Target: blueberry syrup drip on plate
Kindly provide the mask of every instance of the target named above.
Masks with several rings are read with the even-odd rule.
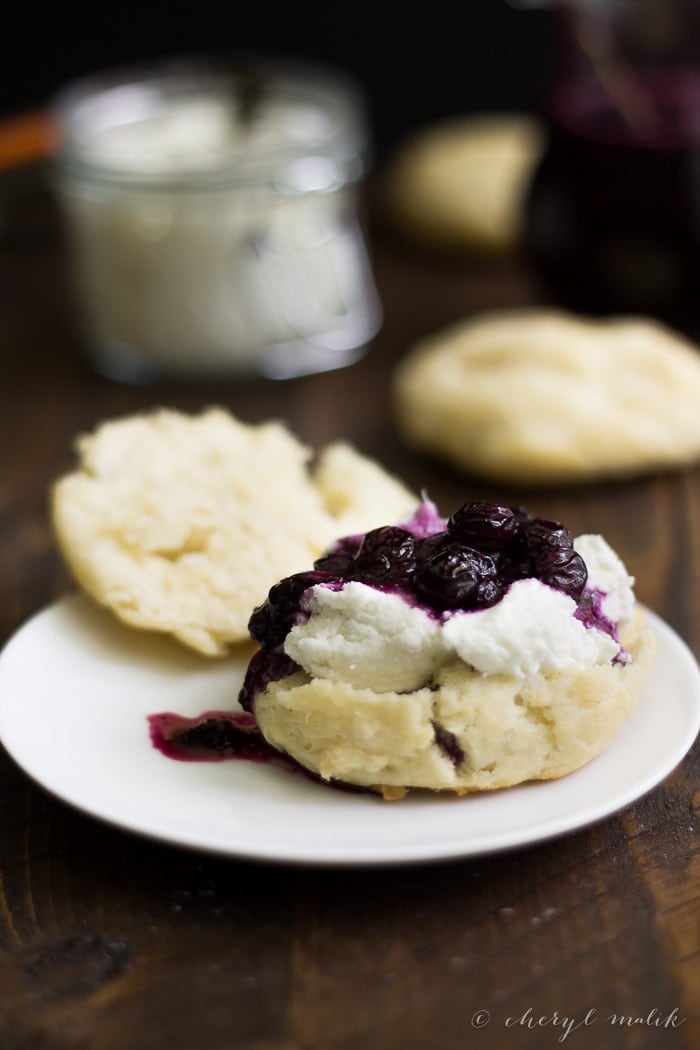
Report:
[[[283,754],[268,744],[258,729],[254,716],[246,712],[208,711],[198,716],[188,717],[169,712],[151,714],[147,719],[152,746],[167,758],[187,762],[216,762],[236,760],[272,765],[288,773],[301,774],[307,779],[324,786],[351,793],[371,793],[371,789],[336,781],[327,781],[302,766],[291,757]]]
[[[222,761],[233,757],[259,762],[269,761],[276,753],[266,743],[259,732],[254,716],[244,712],[210,711],[191,718],[167,712],[150,715],[148,721],[150,738],[153,746],[167,757],[184,761]]]

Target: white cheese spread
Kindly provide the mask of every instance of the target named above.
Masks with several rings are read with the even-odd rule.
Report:
[[[504,674],[516,677],[567,670],[611,662],[619,652],[619,643],[604,630],[587,626],[574,615],[578,606],[571,597],[532,578],[515,582],[497,604],[482,610],[438,615],[425,608],[409,604],[399,592],[385,592],[359,582],[349,582],[339,589],[321,585],[311,588],[302,605],[307,617],[292,628],[285,642],[284,651],[312,677],[328,678],[379,691],[412,691],[426,685],[441,665],[458,659],[486,675]],[[601,536],[581,536],[574,545],[588,565],[588,590],[600,592],[603,615],[614,625],[629,618],[634,604],[633,582],[620,559]]]

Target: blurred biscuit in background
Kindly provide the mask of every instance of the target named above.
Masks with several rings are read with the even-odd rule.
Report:
[[[493,311],[478,314],[420,341],[410,350],[395,372],[393,391],[397,425],[408,445],[443,459],[467,473],[498,482],[531,485],[570,484],[680,468],[700,461],[700,352],[694,344],[648,317],[592,319],[549,308]]]
[[[424,129],[405,141],[387,166],[382,195],[384,217],[396,228],[417,242],[434,249],[502,256],[513,251],[522,239],[525,194],[543,149],[544,131],[538,118],[525,114],[486,114],[451,118]]]

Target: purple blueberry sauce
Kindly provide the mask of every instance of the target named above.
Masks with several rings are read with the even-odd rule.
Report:
[[[272,765],[285,772],[299,774],[312,781],[334,789],[362,794],[371,790],[359,786],[326,781],[268,744],[258,729],[254,716],[246,712],[208,711],[198,716],[188,717],[169,712],[156,713],[147,717],[150,739],[153,747],[167,758],[187,762],[215,762],[237,760]]]
[[[337,589],[354,580],[384,591],[399,593],[408,603],[424,608],[427,614],[440,618],[455,612],[479,611],[498,603],[514,581],[533,577],[583,603],[588,572],[581,556],[574,550],[572,533],[560,523],[535,517],[522,507],[510,507],[487,501],[471,501],[461,506],[447,519],[440,516],[435,505],[423,494],[422,502],[412,516],[397,526],[383,526],[363,534],[343,538],[315,562],[312,570],[287,577],[271,588],[267,600],[254,610],[249,622],[250,635],[262,646],[246,676],[239,699],[243,709],[253,714],[255,697],[266,685],[299,669],[283,652],[283,643],[291,628],[309,614],[304,599],[314,585]],[[586,625],[599,627],[605,622],[599,607],[586,599]]]
[[[447,527],[447,520],[440,515],[435,504],[423,492],[421,502],[419,506],[409,519],[402,523],[402,527],[408,531],[417,538],[423,538],[443,532]]]
[[[620,647],[613,661],[617,664],[627,664],[631,658],[620,642],[618,626],[603,613],[603,603],[607,594],[599,589],[590,589],[586,588],[573,615],[582,622],[587,629],[596,629],[610,636]]]
[[[167,757],[183,761],[220,761],[234,757],[244,758],[253,761],[267,761],[266,745],[260,734],[254,717],[247,712],[209,711],[194,717],[187,717],[168,712],[148,716],[149,734],[153,746]]]

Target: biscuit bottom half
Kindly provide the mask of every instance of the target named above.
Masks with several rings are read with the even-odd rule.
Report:
[[[260,730],[268,743],[320,777],[375,789],[388,799],[399,798],[413,788],[466,793],[504,788],[528,781],[557,778],[578,769],[605,750],[635,708],[655,652],[655,636],[644,626],[641,612],[620,636],[630,659],[627,663],[602,664],[567,672],[518,678],[504,674],[485,676],[457,660],[445,666],[430,685],[410,693],[378,692],[328,679],[312,678],[300,671],[270,684],[256,699],[255,710]]]

